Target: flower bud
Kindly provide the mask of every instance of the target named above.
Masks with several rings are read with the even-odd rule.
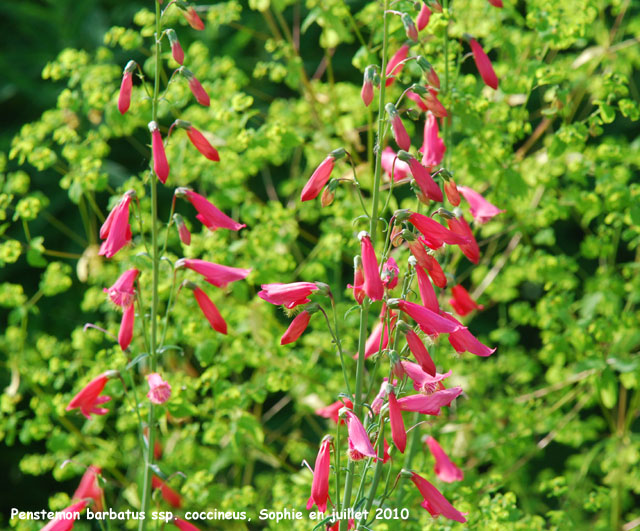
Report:
[[[392,103],[387,103],[385,108],[390,117],[392,130],[395,141],[402,150],[408,151],[411,146],[410,139],[396,108]]]
[[[121,114],[125,114],[130,106],[132,87],[132,76],[137,64],[134,60],[130,60],[125,67],[121,84],[118,101],[118,108]]]
[[[184,67],[180,67],[178,71],[187,78],[190,89],[197,102],[204,106],[209,107],[210,105],[210,99],[207,93],[201,84],[191,71]]]
[[[151,121],[148,126],[152,136],[152,147],[154,171],[160,181],[164,184],[166,181],[169,174],[169,166],[167,160],[161,135],[159,130],[158,125],[155,121]]]
[[[432,86],[438,89],[440,88],[440,81],[433,67],[424,57],[420,56],[417,61],[418,64],[422,70],[426,78],[428,83]]]
[[[179,42],[176,34],[173,29],[167,29],[167,35],[171,45],[171,49],[173,58],[178,64],[182,65],[184,61],[184,52]]]
[[[419,41],[418,40],[418,31],[415,25],[413,20],[409,14],[405,13],[402,16],[402,21],[405,31],[407,37],[415,42]]]
[[[190,232],[185,223],[181,215],[177,213],[173,214],[173,219],[176,225],[181,242],[186,245],[190,245],[191,241],[191,236]]]
[[[197,14],[193,6],[189,6],[186,10],[184,8],[182,11],[183,15],[191,27],[196,30],[200,31],[204,30],[204,23]]]
[[[331,179],[328,184],[324,189],[321,198],[321,203],[322,207],[326,207],[332,204],[335,197],[335,192],[339,183],[339,181],[335,179]]]
[[[450,179],[445,181],[444,185],[444,189],[447,197],[452,206],[458,206],[461,200],[456,184],[453,179]]]
[[[417,18],[416,23],[418,31],[422,31],[428,24],[431,16],[431,11],[427,5],[424,2]]]
[[[364,74],[363,83],[361,91],[361,97],[364,104],[368,107],[372,101],[374,96],[373,85],[376,72],[375,66],[369,65],[365,70]]]
[[[492,63],[480,44],[475,39],[469,35],[465,34],[465,37],[469,42],[477,68],[485,84],[495,90],[498,90],[498,79],[493,68]]]

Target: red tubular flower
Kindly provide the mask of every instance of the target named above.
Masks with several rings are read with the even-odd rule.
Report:
[[[430,356],[428,351],[419,337],[413,330],[408,330],[406,333],[407,342],[410,350],[419,364],[423,371],[432,376],[436,376],[436,368],[435,364]]]
[[[392,103],[387,103],[385,108],[390,117],[392,132],[395,140],[398,146],[405,151],[409,151],[411,146],[410,139],[396,108]]]
[[[217,208],[203,196],[190,189],[181,187],[176,190],[175,194],[179,196],[186,196],[193,206],[198,212],[197,219],[203,223],[208,228],[213,232],[219,228],[225,228],[230,230],[237,231],[245,227],[245,224],[241,224],[226,215]]]
[[[503,3],[502,0],[488,0],[488,1],[491,5],[496,7],[501,8],[503,7]]]
[[[366,431],[360,420],[358,418],[352,411],[346,411],[346,418],[348,433],[348,437],[350,445],[350,457],[352,460],[356,460],[365,456],[374,458],[378,457],[370,441]]]
[[[443,141],[439,136],[439,130],[437,121],[433,113],[427,111],[427,117],[425,123],[423,145],[419,151],[423,153],[422,165],[431,170],[442,162],[446,149]]]
[[[443,118],[448,117],[448,113],[446,109],[437,97],[438,93],[435,89],[429,87],[428,92],[423,96],[425,104],[428,110],[432,112],[436,118]]]
[[[195,76],[191,76],[188,81],[189,87],[193,95],[198,103],[206,107],[210,107],[210,98],[209,96],[199,81]]]
[[[177,517],[174,517],[173,522],[172,520],[173,525],[182,531],[200,531],[199,528],[187,521]]]
[[[466,327],[462,327],[448,336],[450,343],[458,353],[469,352],[475,355],[483,357],[487,357],[491,355],[495,352],[496,348],[492,349],[481,343]],[[459,321],[449,313],[445,312],[441,312],[442,316],[454,323],[460,325]]]
[[[437,373],[432,376],[425,372],[418,364],[401,359],[400,363],[404,372],[413,382],[413,386],[416,391],[425,395],[430,395],[437,391],[445,389],[444,385],[440,382],[452,375],[452,371],[443,374]]]
[[[471,231],[470,227],[464,218],[465,217],[447,219],[447,223],[450,230],[455,233],[468,238],[470,242],[459,245],[459,246],[463,253],[472,263],[477,264],[479,263],[479,258],[480,254],[479,247]]]
[[[409,247],[419,266],[427,270],[437,287],[444,288],[447,284],[447,279],[438,261],[433,257],[427,253],[424,247],[423,239],[419,240],[415,240],[409,243]]]
[[[430,436],[425,440],[428,447],[435,459],[435,463],[434,470],[439,479],[445,482],[451,483],[455,481],[463,481],[463,473],[449,458],[438,443],[433,437]]]
[[[92,499],[94,503],[94,511],[98,512],[102,511],[103,507],[102,498],[103,500],[103,490],[98,483],[98,476],[101,472],[101,468],[91,465],[86,470],[82,477],[79,485],[71,498],[75,500],[80,500],[88,498]]]
[[[463,186],[458,186],[457,189],[465,198],[469,204],[471,213],[474,219],[478,223],[483,224],[487,222],[497,215],[506,212],[506,210],[501,210],[486,200],[482,195],[470,188]]]
[[[452,245],[460,245],[469,243],[469,238],[456,233],[446,228],[438,222],[427,216],[413,212],[410,216],[408,221],[416,227],[421,232],[425,239],[428,246],[433,249],[438,249],[445,243]]]
[[[174,30],[169,28],[167,31],[167,35],[171,45],[171,49],[173,58],[178,64],[182,65],[184,61],[184,52],[181,46]]]
[[[306,329],[309,323],[311,314],[305,310],[296,316],[290,324],[288,328],[282,336],[280,344],[285,345],[296,341]]]
[[[218,151],[213,147],[201,132],[192,126],[190,126],[186,131],[189,139],[199,152],[208,159],[215,162],[219,161],[220,159]]]
[[[449,179],[445,180],[444,187],[445,193],[450,203],[454,206],[459,206],[461,199],[455,182],[450,176]]]
[[[419,412],[422,414],[438,416],[442,407],[449,406],[454,399],[462,393],[462,387],[454,387],[435,392],[429,395],[419,394],[406,396],[398,400],[398,404],[401,410],[406,411]]]
[[[132,234],[129,222],[129,207],[131,199],[131,195],[128,191],[119,203],[113,209],[108,216],[102,226],[99,234],[101,239],[105,239],[101,246],[98,254],[110,258],[114,256],[121,248],[131,241]]]
[[[427,111],[428,109],[427,105],[425,104],[420,95],[413,91],[409,90],[406,92],[406,96],[417,104],[418,108],[422,111]]]
[[[493,68],[492,63],[480,44],[475,39],[471,38],[469,42],[477,68],[485,84],[495,90],[498,88],[498,79]]]
[[[389,416],[392,434],[392,438],[395,445],[401,453],[404,453],[406,446],[406,432],[400,408],[394,392],[393,391],[389,393],[388,401],[389,403]]]
[[[371,334],[367,340],[365,346],[365,359],[378,352],[379,352],[382,335],[382,349],[387,348],[389,340],[389,328],[386,323],[386,319],[384,317],[385,309],[383,304],[383,310],[381,313],[381,318],[372,331]],[[393,332],[398,316],[393,311],[391,314],[390,324],[391,332]],[[357,352],[353,357],[355,359],[359,358]]]
[[[168,382],[164,381],[159,373],[152,373],[147,375],[147,379],[150,389],[147,394],[147,396],[152,403],[159,405],[167,402],[171,395],[171,387]]]
[[[416,264],[415,268],[418,281],[418,285],[422,303],[423,306],[438,314],[440,309],[435,291],[427,274],[421,265]]]
[[[428,335],[437,335],[441,333],[451,333],[464,327],[462,325],[454,323],[432,311],[417,304],[409,302],[401,299],[398,303],[399,309],[408,315],[417,322],[421,329]]]
[[[152,147],[154,170],[159,180],[164,184],[165,184],[169,174],[169,166],[167,160],[161,135],[157,124],[155,121],[151,121],[148,126],[152,136]]]
[[[328,527],[327,526],[327,531],[339,531],[340,523],[339,519],[332,525]],[[355,520],[352,518],[348,520],[347,530],[351,530],[355,528]]]
[[[139,274],[139,269],[133,268],[123,272],[113,285],[109,288],[103,288],[103,292],[107,293],[112,302],[118,306],[124,308],[132,304],[134,300],[135,290],[134,288],[136,280]]]
[[[88,500],[82,500],[62,510],[60,514],[53,520],[40,529],[40,531],[70,531],[74,526],[75,522],[75,513],[78,513],[84,510],[88,504]],[[67,519],[66,514],[70,514],[74,515],[74,518]]]
[[[334,167],[335,160],[336,160],[334,156],[330,154],[324,159],[316,169],[305,185],[301,193],[301,201],[308,201],[316,198],[329,179]]]
[[[416,26],[417,24],[418,31],[422,31],[428,24],[430,19],[431,14],[431,10],[429,8],[426,4],[422,3],[422,7],[416,21]]]
[[[251,271],[251,269],[236,268],[213,263],[198,259],[183,259],[176,261],[176,268],[183,267],[190,269],[203,276],[207,282],[218,287],[224,287],[231,282],[241,280],[247,277]]]
[[[391,290],[395,288],[398,284],[399,272],[399,268],[394,258],[390,257],[384,264],[381,277],[383,285],[386,289]]]
[[[463,523],[466,522],[464,515],[455,509],[437,489],[430,483],[415,472],[411,472],[412,475],[411,480],[420,492],[424,499],[421,506],[429,512],[434,517],[441,515],[449,519]]]
[[[96,407],[112,399],[108,396],[99,396],[103,390],[112,373],[105,372],[92,380],[79,392],[75,395],[66,408],[66,412],[78,408],[85,417],[89,420],[91,414],[103,415],[108,413],[108,409]]]
[[[361,231],[358,236],[361,244],[361,256],[365,281],[364,286],[364,290],[369,298],[373,301],[381,300],[384,294],[384,288],[380,277],[378,263],[369,234],[365,231]]]
[[[316,459],[314,467],[311,494],[306,506],[309,511],[315,504],[319,511],[323,513],[327,510],[327,501],[329,497],[330,452],[331,443],[331,439],[327,437],[321,443]]]
[[[396,158],[397,156],[393,149],[388,146],[382,151],[381,158],[381,164],[382,168],[387,174],[391,178],[396,182],[406,178],[410,172],[409,165],[405,162]],[[395,161],[395,167],[394,164],[394,159]]]
[[[375,415],[380,414],[381,409],[384,404],[385,397],[387,399],[389,386],[387,385],[388,379],[387,377],[384,377],[378,393],[374,399],[371,403],[371,409]],[[394,379],[394,385],[396,382]]]
[[[442,192],[439,186],[435,182],[426,168],[416,159],[410,156],[409,165],[412,175],[423,194],[430,199],[437,202],[443,202],[443,197]]]
[[[190,245],[191,241],[191,234],[182,217],[178,214],[174,212],[173,218],[177,228],[179,237],[181,241],[184,245]]]
[[[463,316],[467,315],[475,309],[482,310],[485,306],[477,304],[477,302],[473,300],[467,290],[461,285],[452,286],[452,292],[453,298],[449,299],[449,302],[452,306],[457,314]]]
[[[353,289],[354,298],[358,304],[362,304],[365,296],[366,295],[363,288],[364,284],[364,274],[362,268],[360,257],[356,256],[354,260],[354,285],[347,285],[348,288]]]
[[[310,302],[308,296],[313,292],[319,289],[315,283],[307,282],[295,282],[286,284],[280,283],[265,284],[261,285],[262,290],[258,294],[259,297],[268,302],[275,305],[282,305],[289,309],[291,309],[298,305]]]
[[[125,351],[130,345],[133,335],[135,316],[135,308],[133,303],[124,308],[124,309],[118,336],[118,342],[122,350]]]
[[[200,31],[204,30],[204,24],[203,22],[196,12],[194,7],[190,6],[186,10],[182,10],[183,15],[191,27],[196,30]]]
[[[373,86],[373,81],[366,79],[364,79],[361,91],[361,98],[366,107],[370,105],[373,99],[374,95]]]
[[[222,334],[227,335],[227,325],[217,308],[207,295],[201,288],[194,286],[192,289],[197,302],[201,310],[211,325],[213,329]]]
[[[396,52],[391,58],[387,64],[386,71],[386,82],[385,84],[388,88],[395,80],[395,76],[400,73],[404,65],[403,61],[407,58],[409,50],[408,44],[403,44]]]
[[[340,410],[344,407],[351,409],[353,405],[352,401],[345,397],[344,402],[340,401],[337,401],[330,405],[320,409],[316,410],[315,413],[320,416],[326,418],[331,418],[337,424],[340,420],[338,414]]]
[[[124,115],[130,107],[132,88],[132,76],[137,64],[133,61],[129,61],[125,67],[121,83],[118,100],[118,109],[120,113]]]
[[[182,499],[179,493],[174,490],[162,480],[156,476],[152,476],[152,488],[156,489],[160,488],[163,499],[170,505],[175,508],[180,508],[182,505]]]
[[[411,41],[418,42],[418,30],[415,25],[413,20],[409,14],[404,14],[402,17],[402,21],[405,31],[407,38],[413,40]]]

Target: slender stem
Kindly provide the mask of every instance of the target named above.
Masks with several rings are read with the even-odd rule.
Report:
[[[158,216],[157,197],[157,181],[156,176],[151,174],[151,201],[152,205],[151,220],[152,248],[152,260],[153,264],[152,281],[151,323],[150,346],[150,364],[152,373],[156,371],[157,363],[157,324],[159,269],[159,257],[157,220]],[[151,494],[151,467],[153,459],[155,413],[153,403],[149,402],[148,425],[148,438],[144,461],[144,471],[142,493],[141,511],[148,513]],[[159,2],[155,2],[155,66],[154,89],[152,104],[152,120],[157,122],[160,84],[161,38],[161,11]],[[145,531],[147,519],[141,519],[139,525],[139,531]]]
[[[449,4],[449,0],[443,0],[443,8],[447,13],[447,24],[445,28],[443,40],[444,68],[444,82],[443,91],[444,95],[448,97],[450,92],[449,81],[449,35],[448,37],[449,23],[448,12]],[[445,166],[449,168],[451,157],[451,144],[450,140],[451,132],[451,124],[452,118],[450,101],[447,107],[448,117],[444,118],[443,123],[443,135],[446,147],[447,148],[445,156],[446,161]]]
[[[334,447],[334,451],[336,467],[336,508],[338,513],[340,513],[340,499],[339,495],[340,491],[340,455],[341,451],[340,446],[340,436],[341,420],[339,419],[337,423],[336,432],[336,442]]]
[[[368,514],[371,509],[377,488],[382,474],[384,454],[384,415],[381,414],[379,420],[379,429],[377,445],[378,447],[378,459],[376,463],[374,475],[369,491],[363,514]],[[362,523],[362,517],[356,527],[357,529]]]
[[[339,353],[342,369],[345,382],[349,396],[353,396],[350,387],[345,365],[344,360],[343,352],[341,344],[337,334],[337,321],[335,307],[332,297],[332,302],[334,317],[335,329],[335,333],[332,328],[328,317],[325,310],[319,305],[319,309],[324,316],[327,323],[327,326]]]

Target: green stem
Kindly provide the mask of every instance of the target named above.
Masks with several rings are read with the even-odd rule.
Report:
[[[381,414],[379,420],[379,431],[377,444],[378,448],[378,459],[376,463],[374,474],[367,498],[363,514],[368,514],[371,509],[382,473],[383,468],[384,450],[384,415]],[[356,528],[359,528],[362,523],[362,517],[357,523]]]
[[[449,25],[448,0],[443,0],[443,9],[447,15],[447,24],[445,28],[443,40],[444,68],[444,84],[442,93],[448,98],[449,96],[449,38],[448,33]],[[451,107],[450,102],[447,106],[448,117],[443,120],[443,135],[445,143],[447,149],[445,155],[445,165],[447,169],[450,165],[451,155],[451,144],[450,139],[451,135],[452,123]]]

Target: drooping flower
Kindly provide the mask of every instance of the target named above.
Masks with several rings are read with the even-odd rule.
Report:
[[[139,274],[139,270],[135,268],[124,271],[112,286],[108,288],[103,288],[103,291],[108,294],[108,296],[113,303],[120,307],[124,308],[132,304],[134,300],[135,290],[134,288],[136,280]]]
[[[350,458],[361,458],[361,456],[376,458],[377,455],[370,441],[366,431],[360,420],[358,418],[352,411],[346,410],[346,418],[350,448]]]
[[[440,89],[440,81],[438,76],[435,70],[431,64],[423,57],[419,55],[417,62],[426,78],[429,85],[436,89]]]
[[[417,334],[412,330],[408,330],[406,333],[406,337],[409,348],[418,363],[425,372],[434,377],[436,373],[436,367],[427,349]]]
[[[422,31],[428,24],[431,16],[431,11],[428,6],[423,2],[421,9],[416,21],[418,31]]]
[[[388,102],[385,107],[390,119],[393,136],[397,144],[402,150],[409,151],[411,146],[410,139],[408,134],[404,126],[401,118],[394,104]]]
[[[464,316],[476,309],[480,310],[484,309],[484,306],[479,304],[473,300],[467,290],[461,285],[452,286],[452,294],[453,296],[449,301],[457,314]]]
[[[428,198],[439,203],[443,201],[443,197],[441,189],[435,182],[427,169],[419,161],[409,154],[403,151],[398,154],[405,161],[409,164],[410,171],[422,193]]]
[[[403,300],[399,300],[397,304],[399,309],[408,315],[417,322],[421,329],[428,335],[437,335],[441,333],[451,333],[464,327],[459,324],[453,323],[449,320],[426,308],[417,304]]]
[[[435,88],[429,87],[427,93],[423,97],[426,106],[428,110],[432,112],[436,118],[444,118],[448,117],[448,113],[446,109],[443,105],[438,98],[438,92]]]
[[[447,219],[447,224],[450,230],[455,233],[468,238],[468,242],[464,244],[460,244],[459,246],[464,255],[474,264],[478,264],[480,255],[479,247],[473,235],[470,227],[464,218],[461,216],[458,218]]]
[[[220,313],[215,305],[203,290],[194,285],[189,287],[193,289],[194,296],[201,310],[211,325],[213,329],[222,334],[227,335],[227,325]]]
[[[103,390],[108,380],[114,373],[107,371],[92,380],[79,392],[71,400],[66,408],[66,412],[77,408],[89,420],[91,414],[102,415],[107,414],[109,409],[98,407],[112,399],[108,396],[99,396]]]
[[[373,99],[374,95],[374,91],[373,84],[375,75],[375,68],[370,65],[365,70],[363,79],[363,83],[361,91],[361,98],[366,107],[370,105]]]
[[[147,375],[147,380],[150,388],[147,394],[147,396],[152,403],[159,405],[167,402],[171,395],[171,387],[169,383],[165,381],[159,373],[151,373]]]
[[[399,277],[399,268],[394,258],[390,257],[384,264],[381,276],[382,281],[383,285],[386,289],[391,290],[397,286]]]
[[[103,510],[103,490],[98,483],[98,477],[101,473],[101,469],[91,464],[85,471],[77,488],[72,497],[73,500],[80,500],[89,498],[93,500],[94,504],[94,511],[98,512]]]
[[[181,46],[175,31],[171,29],[167,29],[167,36],[171,45],[171,55],[173,56],[173,60],[181,66],[184,62],[184,51]]]
[[[304,310],[293,319],[288,328],[282,336],[280,344],[285,345],[296,341],[306,329],[310,320],[311,314],[305,310]]]
[[[389,389],[388,378],[384,377],[378,393],[374,399],[371,403],[371,409],[375,415],[379,414],[386,398],[387,398]]]
[[[436,313],[439,313],[440,309],[435,291],[427,274],[421,265],[416,264],[415,268],[422,305]]]
[[[492,349],[482,343],[465,327],[462,327],[450,334],[448,339],[450,343],[458,353],[469,352],[475,355],[483,357],[487,357],[491,355],[495,352],[496,348]],[[441,312],[442,316],[454,323],[460,325],[459,321],[457,319],[447,312]]]
[[[442,162],[446,149],[443,141],[439,135],[439,130],[437,121],[433,113],[427,112],[424,130],[423,145],[419,151],[423,153],[422,161],[422,165],[431,170]]]
[[[338,423],[340,420],[338,415],[340,410],[344,407],[351,409],[353,405],[352,401],[347,398],[343,398],[344,402],[340,401],[337,401],[330,405],[319,409],[314,412],[321,417],[327,418],[331,418],[334,422]]]
[[[196,12],[194,6],[190,6],[186,9],[181,9],[184,17],[192,28],[196,30],[200,31],[204,30],[204,24],[203,22]]]
[[[486,200],[482,195],[470,188],[463,186],[458,186],[458,191],[462,194],[469,204],[471,213],[474,219],[478,223],[483,224],[487,222],[497,215],[506,212],[506,210],[501,210]]]
[[[204,277],[206,281],[215,286],[220,287],[224,287],[231,282],[241,280],[247,277],[252,269],[237,268],[218,264],[198,259],[186,259],[184,258],[177,261],[175,265],[176,268],[185,267],[194,271]]]
[[[401,453],[404,453],[406,446],[406,432],[402,416],[402,412],[399,406],[394,392],[392,391],[388,395],[389,411],[389,416],[392,434],[392,438],[395,445]]]
[[[88,500],[82,500],[62,510],[55,519],[51,521],[43,527],[42,527],[40,531],[70,531],[74,526],[76,518],[75,513],[79,513],[85,509],[88,504]],[[67,513],[73,515],[73,518],[66,517]]]
[[[110,258],[114,256],[124,246],[131,241],[132,234],[129,222],[129,207],[132,195],[132,192],[127,192],[116,206],[112,210],[101,227],[99,235],[101,239],[105,240],[101,245],[100,249],[98,254]]]
[[[396,182],[397,182],[406,178],[410,172],[409,165],[405,162],[396,158],[396,154],[391,147],[387,146],[382,152],[381,157],[381,164],[382,168],[387,174],[391,178]],[[394,164],[394,159],[395,161],[395,167]]]
[[[403,14],[401,19],[404,27],[407,38],[413,40],[411,41],[418,42],[418,30],[415,25],[413,20],[408,13]]]
[[[200,531],[199,528],[189,522],[178,517],[174,517],[173,522],[172,520],[173,525],[182,531]]]
[[[310,497],[307,503],[306,507],[309,511],[315,504],[319,511],[323,513],[327,510],[327,501],[329,497],[330,452],[331,442],[331,437],[326,437],[321,444],[316,459],[313,472],[313,478]]]
[[[364,275],[361,260],[359,256],[354,257],[354,281],[353,285],[347,285],[347,287],[353,290],[354,298],[358,304],[362,304],[362,300],[363,301],[366,294],[363,288],[364,284]]]
[[[395,76],[400,73],[404,65],[404,60],[408,57],[409,48],[408,44],[403,44],[396,52],[391,58],[387,64],[386,71],[386,82],[385,84],[388,88],[395,80]]]
[[[421,506],[429,512],[434,517],[441,515],[449,519],[463,523],[466,522],[464,515],[453,507],[439,491],[430,483],[415,472],[411,472],[412,475],[411,480],[420,492],[424,499]]]
[[[410,216],[408,221],[416,227],[424,237],[428,246],[433,249],[439,249],[445,243],[452,245],[460,245],[469,243],[469,238],[456,233],[448,229],[430,217],[414,212]]]
[[[453,387],[451,388],[437,391],[429,395],[419,394],[406,396],[399,399],[398,404],[401,410],[406,411],[419,412],[422,414],[438,416],[442,407],[449,406],[454,399],[462,393],[462,387]]]
[[[471,38],[469,41],[475,63],[480,74],[485,84],[495,90],[498,88],[498,79],[493,68],[492,63],[480,44],[475,39]]]
[[[188,137],[194,146],[203,156],[212,161],[216,162],[220,161],[220,157],[218,151],[215,149],[201,132],[193,126],[189,126],[186,131]]]
[[[315,170],[305,185],[301,193],[301,201],[308,201],[316,198],[322,189],[327,184],[334,167],[335,161],[346,153],[343,149],[338,149],[330,153],[320,164]]]
[[[159,132],[158,124],[154,121],[150,121],[148,126],[152,136],[152,147],[154,171],[161,182],[165,184],[169,174],[170,169],[168,164],[160,131]]]
[[[120,113],[124,115],[130,107],[132,88],[132,76],[137,64],[134,60],[130,60],[124,68],[118,100],[118,109]]]
[[[426,443],[435,460],[434,471],[440,480],[450,483],[463,480],[463,472],[452,462],[436,440],[431,436],[427,436]]]
[[[177,228],[179,237],[181,242],[185,245],[190,245],[191,241],[191,234],[189,230],[182,217],[179,213],[174,213],[173,218]]]
[[[369,298],[373,301],[381,300],[384,294],[384,290],[379,271],[378,262],[371,241],[369,234],[365,231],[361,231],[358,236],[361,244],[361,256],[363,268],[363,272],[365,280],[363,288]]]
[[[313,292],[319,289],[315,283],[307,282],[295,282],[293,283],[279,283],[265,284],[261,285],[262,290],[258,294],[259,297],[268,302],[275,305],[282,305],[289,309],[291,309],[298,305],[310,302],[308,296]]]
[[[196,218],[204,224],[209,230],[214,231],[220,228],[225,228],[230,230],[237,231],[245,227],[245,224],[241,224],[227,216],[204,197],[190,189],[181,187],[175,190],[175,194],[180,197],[184,195],[198,212]]]
[[[432,256],[427,253],[424,247],[424,237],[419,240],[410,241],[409,245],[411,252],[416,259],[418,265],[427,270],[435,285],[441,288],[445,288],[447,284],[447,279],[438,261]]]
[[[415,92],[411,90],[407,90],[406,95],[407,97],[413,101],[417,105],[420,110],[424,112],[428,110],[428,108],[424,101],[423,101],[421,96]]]
[[[418,364],[402,359],[400,363],[405,374],[412,380],[414,389],[418,392],[426,395],[430,395],[440,390],[444,390],[445,388],[441,382],[452,374],[452,370],[442,374],[436,372],[435,375],[431,375],[424,371]]]
[[[177,70],[187,79],[189,88],[198,103],[206,107],[210,107],[210,98],[208,94],[202,85],[192,72],[188,69],[182,66]]]
[[[383,304],[380,320],[373,329],[365,344],[365,359],[379,352],[380,348],[384,349],[388,347],[390,331],[386,321],[385,316],[386,310]],[[393,332],[398,317],[395,312],[391,312],[390,325],[391,332]],[[358,355],[356,352],[354,359],[358,359]]]
[[[454,206],[458,206],[461,200],[458,191],[456,184],[453,178],[449,177],[449,179],[444,181],[444,187],[445,193],[450,203]]]
[[[491,5],[496,7],[501,8],[503,7],[503,3],[502,0],[488,0],[488,1]]]
[[[118,343],[123,351],[127,350],[131,342],[133,335],[135,316],[135,307],[133,303],[132,303],[124,308],[124,309],[118,336]]]
[[[156,476],[154,475],[152,478],[152,488],[157,489],[161,489],[161,494],[164,500],[170,505],[175,508],[180,508],[182,505],[182,499],[180,494],[173,489],[165,482]]]

